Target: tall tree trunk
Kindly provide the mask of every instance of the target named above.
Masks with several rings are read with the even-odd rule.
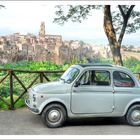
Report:
[[[122,67],[123,63],[121,53],[120,51],[122,50],[120,50],[121,46],[119,44],[116,43],[114,43],[118,45],[111,45],[110,43],[111,49],[111,51],[113,56],[113,60],[116,65],[121,65]]]
[[[110,9],[110,5],[105,5],[104,12],[104,30],[108,39],[109,43],[113,58],[113,62],[114,61],[116,65],[123,65],[123,63],[120,51],[121,45],[119,45],[119,43],[117,41],[115,30],[114,30],[112,22],[112,18]]]

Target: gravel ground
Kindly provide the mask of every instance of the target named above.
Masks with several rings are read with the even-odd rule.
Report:
[[[140,127],[133,127],[128,125],[121,119],[117,118],[93,119],[89,119],[73,120],[66,122],[65,126],[64,126],[60,128],[51,129],[46,127],[42,122],[39,115],[32,114],[27,108],[23,108],[13,111],[0,111],[0,135],[139,135],[140,133]]]

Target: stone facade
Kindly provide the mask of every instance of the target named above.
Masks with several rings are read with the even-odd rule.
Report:
[[[1,59],[0,63],[5,63],[9,62],[9,63],[15,60],[15,61],[26,60],[47,61],[45,60],[53,61],[57,63],[61,63],[60,58],[60,48],[62,45],[62,36],[60,35],[46,35],[45,32],[45,24],[46,23],[42,22],[40,28],[38,37],[32,34],[29,33],[25,35],[21,35],[20,33],[15,33],[11,35],[5,36],[1,36],[0,39],[0,52],[4,55],[0,55],[0,59]],[[9,54],[10,58],[6,56]],[[3,62],[3,58],[4,56],[5,60]],[[18,59],[15,59],[16,58]]]
[[[79,60],[83,59],[84,57],[88,59],[92,59],[96,57],[102,57],[107,58],[112,57],[111,53],[110,48],[109,46],[99,45],[93,45],[85,44],[84,42],[80,41],[72,41],[74,40],[68,41],[63,41],[61,35],[50,35],[45,33],[45,24],[46,23],[42,22],[40,27],[39,34],[38,36],[29,33],[25,35],[21,35],[20,33],[15,33],[11,35],[5,36],[0,36],[0,63],[7,63],[14,62],[22,60],[26,60],[45,61],[52,61],[56,63],[61,63],[70,62],[72,58],[75,58]]]
[[[45,40],[45,23],[43,22],[41,22],[39,34],[39,39],[40,43],[43,43]]]

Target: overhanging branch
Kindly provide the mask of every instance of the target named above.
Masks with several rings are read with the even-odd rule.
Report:
[[[128,21],[130,17],[132,11],[135,5],[131,5],[128,11],[127,10],[127,14],[123,13],[125,12],[123,11],[121,6],[119,4],[118,6],[119,8],[124,20],[123,23],[121,31],[118,39],[118,43],[121,45],[124,34],[127,26]]]
[[[122,15],[123,19],[125,19],[125,15],[126,16],[121,6],[122,5],[118,5],[118,7]]]

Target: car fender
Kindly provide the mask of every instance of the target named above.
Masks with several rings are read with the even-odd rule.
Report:
[[[136,98],[138,99],[135,99],[128,103],[126,107],[125,108],[124,113],[123,111],[123,116],[126,114],[130,106],[136,103],[139,103],[140,105],[140,98]]]
[[[64,100],[56,98],[52,98],[48,99],[41,104],[39,108],[39,115],[48,104],[56,102],[59,103],[63,104],[66,108],[68,111],[68,108],[71,108],[67,105],[69,104],[64,101]]]

